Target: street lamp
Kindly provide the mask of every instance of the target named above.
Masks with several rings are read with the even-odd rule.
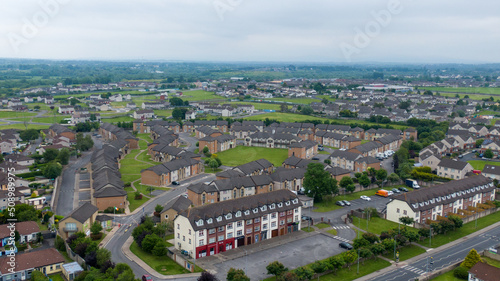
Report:
[[[360,253],[360,248],[358,248],[358,253],[357,268],[357,274],[359,274],[359,267]]]

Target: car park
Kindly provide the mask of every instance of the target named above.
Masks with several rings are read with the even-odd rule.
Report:
[[[365,195],[361,195],[363,196],[360,196],[360,199],[367,201],[371,201],[371,198]]]
[[[351,206],[351,203],[349,201],[345,200],[343,200],[343,203],[347,206]]]
[[[395,194],[391,191],[388,191],[388,196],[391,196]]]
[[[345,206],[344,202],[342,201],[338,201],[337,200],[336,205],[343,206],[341,207]]]
[[[343,242],[339,244],[339,247],[349,250],[352,250],[353,248],[354,247],[350,244],[346,242]]]

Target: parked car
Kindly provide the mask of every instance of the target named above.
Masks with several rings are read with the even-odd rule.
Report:
[[[319,160],[319,158],[317,157],[313,157],[312,160]]]
[[[476,153],[478,151],[474,149],[475,150],[470,151],[473,153]]]
[[[393,193],[397,193],[396,194],[401,192],[399,189],[395,188],[393,188],[392,191]]]
[[[301,219],[307,221],[311,221],[312,222],[313,221],[311,217],[309,216],[302,216]]]
[[[337,200],[336,205],[343,206],[341,207],[345,206],[344,202],[342,201],[338,201]]]
[[[149,275],[147,274],[142,276],[142,281],[151,281],[154,279]]]
[[[353,248],[354,247],[350,244],[346,242],[343,242],[339,244],[339,247],[349,250],[352,250]]]
[[[367,201],[371,201],[371,198],[365,195],[361,195],[363,196],[360,196],[360,199]]]
[[[465,155],[461,154],[457,157],[459,158],[463,158],[463,156]]]
[[[324,151],[324,148],[322,147],[318,147],[318,151]]]
[[[399,187],[399,190],[403,192],[408,192],[408,189],[404,187]]]
[[[347,206],[351,206],[351,203],[349,201],[345,200],[343,200],[343,203]]]
[[[391,191],[388,191],[388,196],[391,196],[395,194]]]
[[[174,181],[173,180],[172,185],[179,185],[179,182],[178,181]]]

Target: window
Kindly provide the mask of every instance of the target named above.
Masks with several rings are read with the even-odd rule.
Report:
[[[241,227],[242,225],[242,221],[238,221],[237,223],[237,227]]]
[[[292,218],[287,218],[287,222],[290,223],[292,222]]]
[[[199,245],[202,246],[204,245],[204,240],[202,239],[200,240],[199,241]]]
[[[209,229],[209,234],[214,234],[215,232],[215,228],[211,228],[213,229]]]
[[[191,244],[191,239],[189,239],[189,244]]]
[[[219,233],[220,232],[224,231],[224,226],[222,226],[218,228]]]
[[[233,190],[233,199],[235,199],[237,195],[236,190]]]
[[[280,226],[285,224],[285,220],[280,220]]]
[[[248,228],[247,230],[246,228],[246,234],[252,233],[252,228]]]
[[[217,219],[217,222],[221,222],[222,220],[222,216],[218,216],[220,217],[217,217],[216,221]]]
[[[396,212],[399,213],[400,213],[400,209],[398,207]]]
[[[230,213],[229,213],[225,216],[226,220],[230,220],[232,218],[232,214]]]
[[[233,233],[232,232],[228,232],[230,233],[227,233],[227,237],[228,239],[233,237]]]
[[[260,227],[258,226],[257,225],[254,229],[255,233],[256,232],[260,231]]]
[[[261,229],[266,230],[268,225],[267,223],[266,223],[267,224],[263,224],[263,228]]]
[[[256,223],[260,222],[260,218],[255,218],[254,221],[254,223]]]
[[[66,223],[65,227],[68,232],[71,231],[75,231],[77,230],[76,223]]]
[[[253,211],[253,213],[258,213],[258,208],[254,208]]]
[[[207,223],[209,224],[213,223],[213,219],[212,218],[208,218],[210,219],[207,219]]]
[[[202,195],[202,204],[205,204],[206,200],[206,196],[204,192]]]
[[[241,217],[241,211],[237,211],[235,216],[237,217]]]
[[[201,219],[196,222],[197,226],[202,226],[203,224],[203,220]]]
[[[276,222],[272,222],[271,225],[271,227],[274,227],[272,228],[276,227]]]
[[[243,230],[238,230],[237,232],[237,236],[241,236],[243,234],[242,231]]]
[[[205,236],[204,235],[204,231],[199,231],[199,234],[197,234],[201,237]]]
[[[246,221],[246,225],[248,225],[252,224],[252,220],[251,219]]]
[[[191,229],[189,229],[188,232],[189,235],[191,235]]]
[[[244,189],[241,189],[240,194],[241,197],[245,196],[244,195]]]
[[[215,243],[215,237],[213,237],[209,239],[209,244]]]
[[[268,216],[266,215],[262,217],[263,222],[264,221],[267,221],[268,220]]]
[[[180,224],[177,224],[177,229],[180,229]]]
[[[218,237],[218,241],[223,241],[224,239],[224,235],[219,235]]]
[[[285,212],[280,212],[280,217],[281,217],[285,216]]]
[[[243,213],[246,215],[250,215],[250,210],[247,210]]]
[[[232,224],[231,223],[226,226],[226,227],[228,230],[233,228]]]
[[[275,219],[277,215],[275,214],[277,213],[272,213],[271,216],[272,219]]]
[[[183,241],[185,241],[185,236],[183,236]]]
[[[404,215],[407,215],[407,211],[405,209],[403,212]]]
[[[177,237],[179,240],[180,238],[180,234],[178,232]]]

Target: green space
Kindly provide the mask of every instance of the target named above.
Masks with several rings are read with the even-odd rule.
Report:
[[[135,174],[122,174],[121,177],[123,182],[125,183],[130,182],[130,183],[136,180],[141,178],[140,172]]]
[[[37,224],[41,232],[42,231],[48,230],[48,226],[47,224],[43,224],[38,220],[37,219]]]
[[[158,162],[154,162],[156,161],[151,160],[151,156],[147,153],[147,150],[145,150],[137,156],[137,158],[138,160],[147,162],[153,165],[157,165],[161,163]]]
[[[370,142],[369,140],[361,140],[361,144],[364,144]]]
[[[53,275],[48,275],[48,278],[53,281],[65,281],[66,279],[61,276],[63,275],[59,274],[51,274]]]
[[[155,115],[164,117],[168,117],[172,116],[172,111],[174,110],[154,110]]]
[[[288,103],[299,104],[306,104],[308,105],[313,102],[321,102],[321,99],[305,98],[273,98],[271,99],[266,99],[264,100],[273,101],[284,102]]]
[[[371,217],[369,221],[368,222],[368,230],[367,227],[367,220],[358,217],[354,217],[352,223],[357,227],[363,230],[380,235],[382,231],[388,231],[389,229],[398,228],[398,223],[393,222],[379,217]],[[404,228],[404,225],[399,226]]]
[[[223,171],[223,169],[217,168],[215,170],[207,166],[205,168],[205,173],[208,173],[215,174]]]
[[[63,119],[70,118],[72,117],[68,115],[63,116],[61,115],[57,115],[54,117],[55,116],[48,117],[50,116],[43,117],[33,118],[32,122],[45,123],[60,123]]]
[[[125,189],[127,192],[127,199],[129,202],[129,208],[130,212],[134,212],[133,211],[141,206],[149,200],[150,199],[144,196],[139,200],[135,200],[135,191],[132,190],[132,188],[125,188]]]
[[[231,149],[221,152],[217,154],[223,165],[228,166],[236,166],[248,163],[249,162],[263,158],[267,159],[269,161],[276,166],[281,166],[283,161],[288,157],[288,149],[278,149],[258,147],[238,146],[235,148]]]
[[[165,242],[167,243],[167,247],[170,247],[174,245],[170,243],[169,244],[168,240],[171,240],[175,238],[174,233],[170,234],[165,237]]]
[[[474,99],[469,93],[473,93],[485,94],[485,95],[477,95],[482,97],[481,99],[487,98],[487,96],[486,95],[500,95],[500,88],[482,87],[421,87],[419,88],[422,93],[422,89],[434,91],[437,91],[443,94],[442,92],[459,93],[468,93],[471,100],[472,99]]]
[[[337,235],[337,230],[335,229],[330,229],[332,230],[327,230],[327,232],[333,235]]]
[[[323,154],[330,155],[331,153],[327,151],[318,151],[318,154]]]
[[[137,134],[137,137],[144,140],[149,143],[153,142],[153,141],[150,136],[151,135],[147,133],[143,133],[141,134]]]
[[[492,165],[499,166],[500,166],[500,162],[489,161],[481,160],[469,160],[471,161],[466,161],[471,164],[472,167],[476,170],[481,170],[481,172],[486,164]]]
[[[130,122],[136,119],[132,118],[134,117],[126,116],[122,116],[118,117],[106,118],[102,117],[101,120],[103,122],[111,123],[124,122]]]
[[[318,229],[322,229],[331,227],[329,224],[325,223],[320,223],[315,225]]]
[[[478,111],[477,115],[500,115],[500,112],[488,110],[483,110],[479,112]]]
[[[6,129],[10,129],[25,130],[26,128],[24,123],[18,123],[14,124],[4,125],[0,126],[0,130]],[[27,124],[27,129],[47,129],[51,126],[49,125],[45,125],[31,124]]]
[[[155,190],[162,190],[167,191],[171,189],[169,188],[163,187],[159,187],[144,185],[138,182],[137,182],[133,184],[135,185],[134,186],[138,191],[147,196],[150,196],[150,192],[152,192]]]
[[[349,281],[354,280],[361,277],[382,269],[391,265],[389,262],[380,258],[376,258],[374,259],[370,259],[366,260],[360,265],[359,269],[359,273],[358,275],[355,266],[357,265],[351,265],[351,268],[344,268],[339,270],[335,273],[331,273],[321,276],[318,280],[329,281],[338,281],[336,280]]]
[[[477,229],[475,226],[475,221],[472,221],[463,225],[464,226],[460,228],[449,232],[445,234],[439,234],[433,236],[431,242],[432,242],[431,247],[434,248],[439,247],[443,245],[456,240],[463,237],[471,234],[481,229],[491,225],[499,221],[500,219],[500,212],[496,212],[487,216],[477,219]],[[427,238],[419,243],[424,246],[429,247],[429,238]]]
[[[9,111],[0,111],[0,118],[14,118],[23,117],[36,116],[37,114],[38,113],[27,112]]]
[[[430,280],[433,281],[463,281],[463,279],[461,279],[454,277],[453,272],[453,270],[447,272],[432,279]]]
[[[300,229],[306,232],[312,232],[316,230],[312,227],[304,227]]]
[[[183,91],[183,95],[178,98],[180,98],[184,100],[191,101],[196,101],[215,100],[226,100],[226,98],[217,95],[213,92],[209,92],[201,90],[194,90],[192,91]]]
[[[498,268],[500,268],[500,261],[492,259],[488,257],[483,256],[482,258],[481,256],[482,259],[490,265],[494,266]]]
[[[231,102],[231,104],[250,104],[255,106],[253,107],[257,110],[280,110],[280,104],[275,103],[271,103],[253,102],[246,102],[242,101],[244,102]]]
[[[426,253],[426,250],[416,245],[412,244],[413,245],[408,245],[399,249],[398,248],[399,254],[399,261],[404,261],[413,257],[417,256],[421,254]],[[384,256],[384,257],[395,261],[393,252],[390,252],[382,256]]]
[[[162,257],[155,256],[144,251],[137,245],[135,240],[130,247],[131,252],[135,254],[139,258],[159,273],[163,275],[172,275],[190,273],[188,270],[182,267],[174,261],[167,256],[160,256]],[[202,272],[201,268],[196,266],[195,272]]]

